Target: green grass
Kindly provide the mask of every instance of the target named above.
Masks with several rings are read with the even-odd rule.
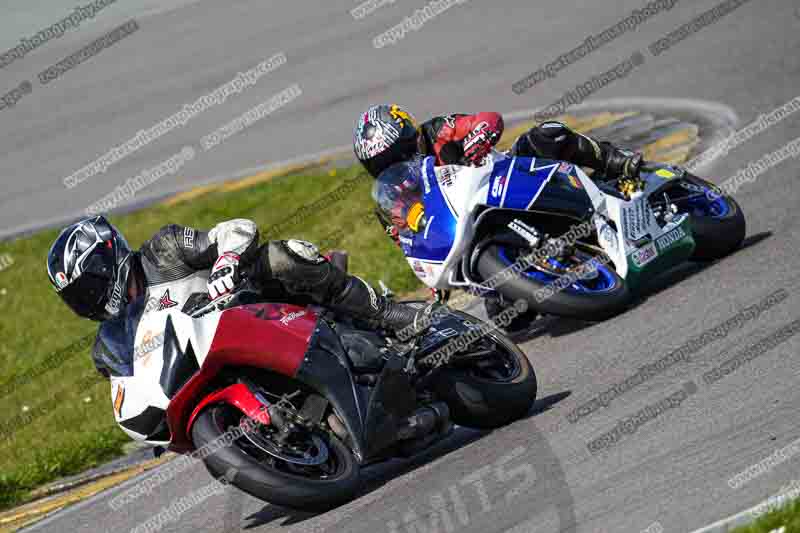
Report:
[[[800,500],[795,500],[789,504],[765,514],[749,525],[734,529],[731,533],[769,533],[778,530],[782,527],[785,528],[783,533],[800,533]]]
[[[56,478],[79,472],[119,454],[129,439],[115,424],[111,407],[111,395],[108,383],[96,377],[86,342],[81,349],[56,353],[95,331],[98,324],[73,316],[50,286],[45,269],[46,254],[58,231],[51,230],[18,240],[0,243],[0,256],[8,254],[14,262],[0,273],[0,394],[0,509],[23,502],[30,490]],[[280,235],[265,235],[261,238],[300,238],[319,243],[323,249],[340,248],[350,251],[350,271],[374,283],[383,278],[398,293],[420,287],[399,250],[382,232],[374,218],[369,218],[373,204],[370,194],[372,180],[357,167],[349,167],[332,176],[326,172],[280,178],[235,192],[213,193],[174,206],[156,205],[125,216],[110,217],[126,236],[132,246],[137,247],[165,224],[176,223],[206,229],[228,218],[244,217],[254,220],[262,231],[282,223]],[[353,180],[345,198],[321,204],[319,210],[289,226],[283,222],[303,206],[316,203],[347,180]],[[49,368],[44,374],[36,369]]]

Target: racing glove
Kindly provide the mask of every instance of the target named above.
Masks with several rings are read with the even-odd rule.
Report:
[[[503,132],[504,125],[501,117],[497,120],[487,121],[482,121],[466,135],[462,142],[463,144],[463,160],[465,164],[476,166],[480,166],[484,159],[499,140]]]
[[[606,177],[610,179],[618,179],[617,186],[618,190],[628,198],[637,191],[643,190],[646,184],[640,177],[640,172],[643,161],[641,154],[619,149],[614,149],[608,154]]]
[[[225,252],[215,261],[208,279],[208,293],[211,300],[215,300],[231,292],[239,281],[239,266],[240,256],[233,252]]]
[[[606,170],[605,175],[610,179],[634,180],[639,178],[640,170],[643,163],[643,159],[641,153],[636,153],[631,151],[609,147],[606,163]]]

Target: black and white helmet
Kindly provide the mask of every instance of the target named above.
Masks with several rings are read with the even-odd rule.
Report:
[[[353,142],[355,155],[371,175],[376,178],[384,170],[393,164],[411,159],[418,151],[417,143],[418,135],[417,125],[412,115],[396,104],[372,106],[358,118],[354,131]]]
[[[79,316],[99,321],[108,320],[118,317],[127,304],[127,283],[132,263],[132,252],[127,242],[120,232],[101,215],[83,220],[64,229],[50,248],[47,263],[49,279],[61,298]]]

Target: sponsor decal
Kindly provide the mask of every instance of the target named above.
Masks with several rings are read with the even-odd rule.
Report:
[[[292,321],[305,315],[307,311],[298,311],[289,313],[282,317],[279,321],[282,325],[287,326]]]
[[[156,335],[151,331],[149,329],[143,336],[141,343],[134,348],[134,361],[141,361],[141,365],[145,367],[149,366],[151,356],[156,350],[164,345],[164,340],[165,336],[164,331]]]
[[[401,235],[397,237],[399,241],[402,245],[410,246],[408,247],[413,246],[413,239]]]
[[[681,181],[680,186],[686,190],[701,194],[705,194],[705,188],[686,181]]]
[[[655,174],[665,179],[670,179],[676,176],[675,175],[674,173],[666,169],[660,169],[655,172]]]
[[[572,164],[565,162],[563,162],[559,165],[558,172],[566,174],[569,174],[573,168]]]
[[[417,260],[414,260],[412,266],[413,269],[416,274],[420,277],[426,277],[427,273],[421,262]]]
[[[440,329],[431,326],[430,329],[434,334],[442,337],[446,339],[453,337],[460,335],[458,331],[451,327]]]
[[[456,126],[455,121],[455,116],[453,115],[448,115],[443,117],[445,124],[450,128],[454,130]]]
[[[568,180],[572,187],[579,190],[583,189],[583,187],[581,183],[577,177],[573,175],[568,175]]]
[[[631,253],[632,260],[635,265],[640,268],[644,266],[656,258],[658,254],[653,243],[648,243],[647,245]]]
[[[55,276],[56,290],[59,291],[63,289],[64,287],[68,285],[68,281],[66,275],[62,272],[58,272]]]
[[[625,237],[635,242],[646,234],[647,226],[647,207],[644,201],[637,201],[633,206],[623,208],[622,213]]]
[[[448,187],[453,186],[454,178],[457,172],[456,167],[452,165],[447,165],[440,167],[436,168],[436,172],[440,185],[444,187]]]
[[[618,249],[617,235],[613,228],[606,224],[602,228],[600,232],[600,236],[603,241],[608,244],[608,246],[614,250]]]
[[[667,248],[677,242],[685,238],[686,234],[682,228],[683,227],[678,226],[666,234],[656,239],[656,244],[658,248],[659,252],[663,252]]]
[[[178,303],[172,300],[170,296],[170,292],[168,288],[159,300],[159,305],[157,311],[161,311],[178,305]]]
[[[184,230],[184,236],[183,234],[184,242],[184,248],[194,248],[195,229],[187,227]]]
[[[115,283],[113,292],[111,298],[109,302],[105,307],[108,312],[112,314],[116,314],[119,310],[121,306],[122,294],[122,287],[121,283]]]
[[[125,396],[125,389],[123,384],[119,384],[117,387],[113,407],[114,411],[118,419],[121,418],[121,410],[124,402]]]
[[[505,189],[507,181],[507,175],[503,175],[495,178],[492,186],[491,193],[492,197],[497,198],[501,198]]]

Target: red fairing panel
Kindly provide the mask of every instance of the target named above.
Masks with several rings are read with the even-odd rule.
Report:
[[[285,304],[251,304],[228,310],[223,313],[204,365],[251,366],[269,369],[293,377],[303,360],[318,319],[317,314],[307,308]]]
[[[202,399],[199,395],[225,366],[247,366],[267,369],[290,377],[294,377],[303,360],[319,316],[307,308],[286,304],[251,304],[224,311],[221,317],[211,346],[202,367],[181,389],[172,399],[167,409],[167,420],[172,435],[170,449],[177,452],[190,451],[193,447],[186,429],[191,412]]]
[[[252,393],[247,386],[241,383],[237,383],[206,397],[196,406],[191,415],[187,424],[187,433],[191,431],[192,424],[199,413],[208,405],[220,403],[226,403],[235,407],[250,418],[255,420],[264,425],[269,425],[271,421],[268,412],[261,410],[261,407],[265,407]]]

